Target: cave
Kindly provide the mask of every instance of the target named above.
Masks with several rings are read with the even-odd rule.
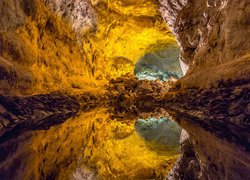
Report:
[[[205,180],[209,179],[246,180],[250,177],[250,32],[250,4],[248,0],[199,0],[67,0],[0,0],[0,7],[0,180],[38,179],[71,179],[75,180],[116,179],[134,179]]]
[[[168,47],[164,47],[163,49],[159,49],[155,52],[148,53],[143,56],[143,57],[139,59],[135,66],[134,73],[136,77],[140,80],[159,80],[164,82],[173,80],[172,81],[180,79],[183,75],[183,71],[179,60],[179,53],[180,49],[178,45],[177,44],[172,44]]]

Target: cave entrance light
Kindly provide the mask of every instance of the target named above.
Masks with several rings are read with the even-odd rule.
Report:
[[[135,76],[140,80],[153,80],[168,81],[173,78],[175,79],[179,79],[183,76],[183,72],[180,64],[179,57],[180,47],[176,44],[171,44],[171,46],[166,47],[162,49],[149,53],[145,54],[136,64],[134,71]]]

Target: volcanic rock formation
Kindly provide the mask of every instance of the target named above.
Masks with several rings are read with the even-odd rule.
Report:
[[[75,1],[39,0],[4,0],[0,2],[1,11],[0,28],[0,46],[1,92],[9,92],[23,94],[46,93],[58,90],[90,90],[107,84],[110,79],[129,73],[133,74],[134,69],[134,65],[139,58],[148,52],[176,44],[175,39],[171,34],[163,20],[157,8],[156,0],[144,1],[146,0],[134,1],[109,1],[105,0],[99,1],[93,1],[79,0]]]
[[[246,0],[240,1],[234,0],[229,2],[228,0],[204,0],[197,2],[193,0],[160,0],[161,4],[160,10],[164,18],[176,36],[181,48],[180,60],[187,66],[190,68],[189,74],[181,80],[183,86],[208,87],[215,82],[221,80],[227,80],[236,81],[245,79],[248,80],[249,70],[249,37],[250,33],[249,24],[249,20],[250,2]]]
[[[174,97],[173,101],[168,99],[165,105],[178,111],[177,120],[187,132],[185,138],[181,141],[183,154],[180,160],[168,178],[170,179],[245,179],[250,174],[249,167],[250,162],[249,149],[249,106],[250,98],[249,94],[250,70],[249,42],[250,30],[249,26],[250,22],[250,2],[246,0],[240,1],[235,0],[231,1],[205,0],[198,1],[190,0],[179,0],[175,1],[171,0],[161,0],[161,13],[171,29],[176,36],[181,47],[180,59],[189,69],[186,76],[179,81],[177,87],[184,89],[181,97]],[[172,101],[171,105],[166,104]]]
[[[106,178],[119,178],[127,176],[134,178],[164,178],[172,166],[176,156],[164,161],[165,156],[158,156],[150,151],[134,132],[132,125],[136,117],[145,118],[150,115],[166,115],[172,118],[184,129],[180,140],[182,153],[176,164],[169,174],[167,179],[245,179],[250,176],[250,90],[250,38],[250,0],[135,0],[9,0],[1,0],[0,5],[0,157],[0,175],[5,179],[32,178],[60,178],[73,172],[73,178],[82,178],[86,176]],[[179,59],[182,71],[185,76],[176,82],[140,81],[133,75],[136,63],[146,55],[164,51],[177,51],[176,39],[180,49]],[[76,158],[81,151],[86,168],[75,169],[79,165]],[[136,158],[127,160],[123,153],[134,154]],[[154,164],[148,164],[149,158],[155,158]],[[124,151],[123,143],[130,148]],[[143,153],[147,158],[137,158]],[[165,62],[176,64],[170,59]],[[121,162],[117,156],[126,159]],[[36,165],[30,165],[35,158]],[[132,160],[134,165],[126,165]],[[13,171],[19,172],[15,178]],[[80,121],[73,121],[79,117]],[[131,175],[130,168],[134,170]]]

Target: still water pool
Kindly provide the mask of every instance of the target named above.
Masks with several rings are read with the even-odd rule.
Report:
[[[173,166],[179,155],[179,140],[181,129],[175,122],[170,120],[166,117],[157,118],[151,117],[145,119],[141,119],[137,117],[130,119],[125,117],[117,119],[113,117],[111,113],[107,111],[107,108],[97,108],[79,114],[56,126],[52,126],[47,129],[28,131],[19,136],[8,139],[0,144],[0,175],[1,179],[164,179],[168,172]]]

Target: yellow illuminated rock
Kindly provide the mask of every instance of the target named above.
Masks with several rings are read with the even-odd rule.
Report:
[[[145,54],[175,44],[175,38],[171,35],[158,10],[157,0],[140,0],[136,1],[118,0],[109,0],[91,1],[87,13],[91,10],[90,16],[82,18],[87,25],[79,25],[80,20],[68,20],[70,16],[67,7],[56,10],[58,6],[45,4],[42,0],[33,0],[29,4],[25,4],[24,8],[20,5],[15,11],[23,16],[19,17],[20,22],[9,22],[3,21],[5,29],[0,29],[0,39],[3,44],[3,48],[0,53],[0,67],[3,68],[4,75],[16,80],[12,81],[1,80],[2,90],[14,89],[22,93],[32,93],[49,92],[59,90],[70,90],[74,89],[89,90],[98,87],[102,87],[105,83],[112,78],[116,78],[127,73],[133,73],[134,67],[139,58]],[[2,2],[5,9],[12,12],[14,5],[8,1],[5,0]],[[92,24],[90,28],[80,32],[74,28],[83,28],[89,24]],[[7,17],[6,13],[2,12],[3,19]],[[77,9],[77,5],[73,4],[72,7]],[[75,12],[71,12],[73,17]],[[7,66],[5,62],[9,62]]]
[[[170,33],[159,13],[157,9],[157,4],[155,0],[147,1],[143,0],[135,1],[126,1],[122,0],[118,1],[107,1],[101,1],[95,5],[95,9],[98,14],[97,31],[94,35],[92,34],[87,36],[90,41],[88,46],[84,46],[90,49],[87,51],[91,58],[95,57],[96,72],[96,76],[101,76],[105,75],[109,78],[115,78],[120,76],[129,72],[132,73],[134,69],[134,65],[138,60],[141,57],[148,52],[168,46],[175,43],[175,39]],[[107,65],[106,69],[103,68],[99,69],[98,64]]]
[[[53,179],[73,179],[77,177],[83,179],[89,172],[91,176],[100,179],[145,179],[156,178],[163,179],[167,174],[178,156],[178,152],[159,148],[143,139],[135,132],[134,125],[134,120],[124,121],[119,121],[109,118],[110,114],[103,108],[99,108],[90,112],[82,113],[76,117],[68,120],[61,125],[52,127],[48,130],[41,130],[33,132],[29,138],[20,138],[16,140],[23,143],[17,148],[13,159],[23,159],[20,163],[20,167],[23,167],[21,173],[15,175],[16,178],[23,179],[38,179],[42,178]]]

